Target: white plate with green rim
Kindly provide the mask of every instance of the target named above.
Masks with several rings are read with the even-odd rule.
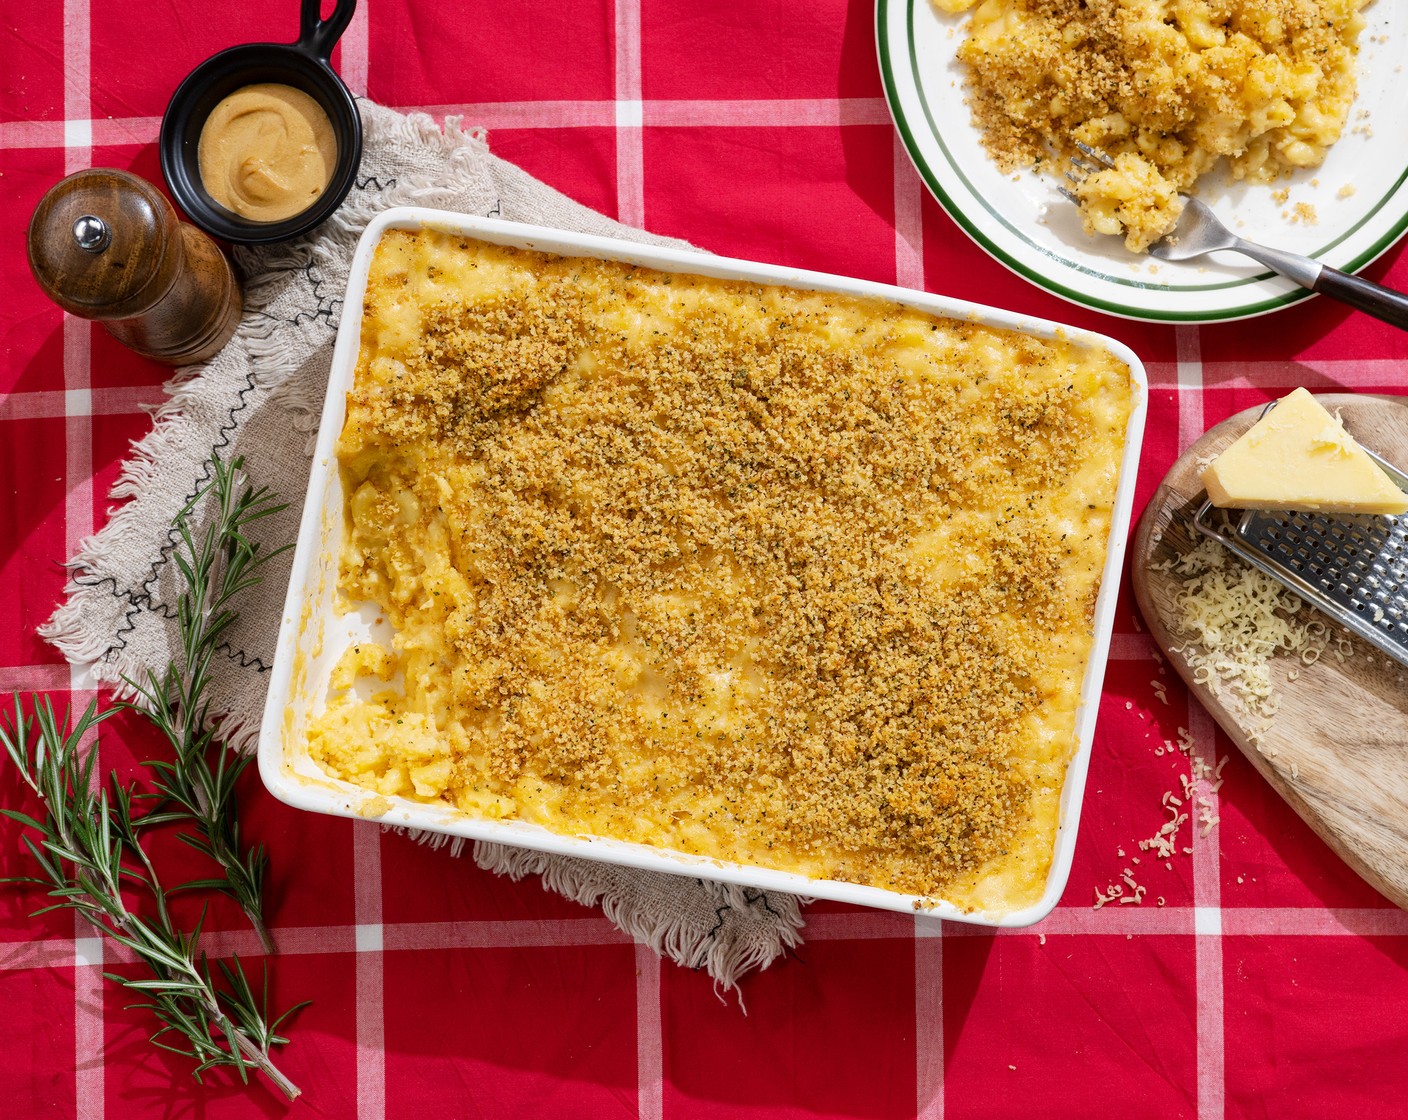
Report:
[[[1260,315],[1307,298],[1311,294],[1237,255],[1224,253],[1176,264],[1126,252],[1120,238],[1085,235],[1076,208],[1057,193],[1057,177],[1002,173],[985,152],[965,101],[964,68],[956,56],[969,16],[938,13],[927,0],[877,0],[876,28],[880,67],[890,111],[912,161],[941,206],[983,249],[1024,278],[1069,301],[1115,315],[1148,321],[1207,322]],[[1310,256],[1345,271],[1356,272],[1392,246],[1408,224],[1408,60],[1408,7],[1391,0],[1378,0],[1366,10],[1358,60],[1359,91],[1342,135],[1321,166],[1265,185],[1209,177],[1200,184],[1199,195],[1240,237]],[[1301,203],[1309,207],[1314,220],[1297,219]]]

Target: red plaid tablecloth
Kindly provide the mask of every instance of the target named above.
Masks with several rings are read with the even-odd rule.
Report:
[[[184,1062],[148,1046],[149,1023],[99,973],[130,966],[65,912],[31,919],[39,893],[0,889],[0,1112],[13,1117],[263,1116],[438,1117],[1154,1117],[1408,1115],[1408,917],[1359,881],[1271,792],[1158,662],[1135,619],[1126,581],[1074,869],[1062,907],[1034,930],[999,933],[826,904],[812,907],[801,952],[742,982],[746,1016],[707,981],[633,945],[598,914],[364,824],[315,817],[272,802],[252,778],[245,796],[248,832],[271,850],[275,1003],[311,998],[279,1063],[306,1094],[295,1106],[219,1073],[196,1087]],[[1128,341],[1148,365],[1152,391],[1137,510],[1181,449],[1218,419],[1296,387],[1408,392],[1408,335],[1321,299],[1250,323],[1199,328],[1138,325],[1073,308],[1017,279],[978,250],[928,197],[899,144],[881,96],[870,2],[708,4],[705,0],[525,0],[505,4],[364,0],[334,60],[353,88],[385,103],[484,124],[494,150],[588,206],[719,252],[897,282],[1089,326]],[[34,635],[59,600],[63,560],[104,520],[108,490],[167,373],[45,302],[24,264],[24,227],[41,193],[65,174],[91,165],[125,167],[159,182],[155,137],[169,92],[198,61],[235,42],[294,38],[297,0],[198,5],[171,0],[4,0],[0,42],[0,685],[86,703],[90,685]],[[1166,869],[1146,859],[1144,904],[1091,906],[1166,818],[1159,801],[1188,760],[1161,747],[1185,728],[1208,763],[1231,751],[1215,803],[1221,824]],[[212,951],[238,950],[258,969],[254,940],[236,913],[213,913]],[[116,765],[155,748],[139,725],[109,723],[103,749]],[[15,827],[0,824],[0,875],[26,872]],[[1370,274],[1408,289],[1408,265],[1396,248]],[[0,778],[0,803],[25,803],[9,769]]]

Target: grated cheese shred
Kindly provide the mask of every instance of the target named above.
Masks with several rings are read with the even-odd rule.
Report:
[[[1327,647],[1328,637],[1324,623],[1302,617],[1310,612],[1297,596],[1263,573],[1238,560],[1217,542],[1208,538],[1193,549],[1154,567],[1186,577],[1173,602],[1177,610],[1173,626],[1182,643],[1172,648],[1188,662],[1195,681],[1206,686],[1215,697],[1228,694],[1268,726],[1281,702],[1272,681],[1271,659],[1281,652],[1296,654],[1306,666],[1315,663]],[[1338,655],[1350,653],[1349,642],[1342,640],[1331,650]]]

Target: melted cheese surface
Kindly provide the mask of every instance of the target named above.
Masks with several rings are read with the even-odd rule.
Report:
[[[348,508],[340,581],[349,600],[373,600],[397,628],[392,649],[362,644],[343,656],[328,705],[310,729],[310,753],[332,774],[387,795],[447,802],[476,817],[527,819],[563,833],[602,835],[811,876],[859,882],[998,912],[1036,902],[1046,883],[1092,624],[1132,392],[1128,368],[1105,351],[943,319],[887,302],[658,272],[584,259],[551,257],[426,231],[385,235],[370,276],[358,368],[339,449]]]

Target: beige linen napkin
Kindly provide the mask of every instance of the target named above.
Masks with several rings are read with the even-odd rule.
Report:
[[[125,464],[111,496],[126,501],[71,562],[65,602],[41,632],[72,661],[91,664],[97,678],[115,684],[169,664],[176,650],[171,522],[201,483],[213,450],[227,460],[243,455],[251,480],[276,490],[290,505],[281,515],[256,523],[270,549],[295,539],[349,266],[358,237],[374,214],[390,205],[420,205],[650,243],[683,245],[625,227],[570,200],[490,153],[483,135],[449,119],[443,130],[425,115],[406,116],[362,100],[365,142],[358,182],[339,211],[311,236],[288,245],[236,249],[236,260],[246,278],[244,318],[236,336],[209,364],[182,372],[168,385],[169,397],[154,413],[154,427]],[[797,943],[802,922],[796,898],[478,843],[473,854],[480,866],[516,879],[537,873],[545,887],[602,910],[622,930],[686,967],[703,967],[725,988]],[[213,709],[227,714],[226,731],[240,744],[251,744],[260,720],[291,558],[285,553],[266,568],[265,581],[245,597],[213,695]]]

